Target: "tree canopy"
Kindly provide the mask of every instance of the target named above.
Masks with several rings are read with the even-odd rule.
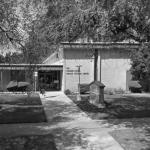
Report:
[[[114,34],[112,35],[116,37],[114,39],[117,41],[129,39],[134,39],[135,41],[142,42],[149,42],[150,40],[150,2],[147,0],[117,0],[114,5],[112,10],[110,10],[109,21],[109,30]]]
[[[85,38],[92,39],[95,41],[99,41],[103,39],[102,35],[104,35],[106,31],[108,18],[107,11],[104,10],[99,2],[89,1],[77,1],[73,0],[67,1],[69,0],[62,0],[64,1],[51,2],[48,8],[48,12],[44,18],[43,24],[44,26],[42,29],[43,36],[46,36],[48,40],[54,44],[59,43],[63,41],[75,41],[79,39],[80,38]]]
[[[0,44],[5,45],[9,43],[13,43],[14,41],[14,40],[18,39],[19,35],[19,32],[17,28],[18,26],[19,21],[17,16],[15,12],[17,10],[15,9],[17,6],[17,1],[13,0],[1,0],[0,3]]]

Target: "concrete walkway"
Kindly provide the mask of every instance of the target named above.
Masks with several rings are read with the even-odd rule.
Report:
[[[44,134],[51,133],[54,135],[56,144],[58,150],[123,150],[123,149],[115,140],[112,136],[110,136],[108,128],[104,128],[99,124],[96,121],[92,120],[73,103],[67,96],[60,92],[50,92],[45,94],[47,95],[41,99],[44,106],[46,115],[47,115],[48,123],[28,124],[22,124],[4,125],[0,125],[0,136],[18,135],[39,134]]]

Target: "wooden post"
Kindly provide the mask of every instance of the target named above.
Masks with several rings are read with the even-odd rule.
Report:
[[[102,82],[101,80],[102,76],[102,64],[101,57],[101,53],[99,53],[100,58],[99,56],[100,67],[99,69],[100,69],[99,73],[99,77],[100,77],[99,81]],[[100,52],[101,52],[101,51],[100,50]]]

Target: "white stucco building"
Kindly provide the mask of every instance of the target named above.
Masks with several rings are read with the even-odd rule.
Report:
[[[53,91],[58,90],[64,91],[68,89],[74,92],[78,90],[79,78],[80,76],[80,84],[89,84],[96,79],[101,82],[106,86],[105,89],[116,89],[128,90],[128,84],[131,79],[131,75],[129,71],[131,66],[130,58],[129,56],[132,49],[138,48],[139,44],[137,43],[113,43],[109,42],[91,43],[85,43],[81,42],[71,43],[66,42],[61,44],[59,50],[50,55],[42,64],[0,64],[0,91],[7,91],[7,86],[9,82],[14,80],[21,81],[29,81],[27,76],[25,74],[27,69],[32,68],[37,74],[36,80],[33,79],[36,86],[36,90],[39,90],[43,88],[47,91]],[[97,54],[97,64],[93,55],[96,50]],[[79,71],[77,66],[81,66]],[[94,66],[97,66],[97,69],[94,69]]]
[[[80,82],[81,84],[86,83],[91,83],[94,79],[94,58],[93,54],[96,49],[98,53],[97,70],[97,80],[101,81],[106,87],[107,88],[117,89],[128,90],[128,83],[131,78],[131,76],[129,72],[130,67],[131,67],[129,54],[132,49],[136,49],[139,45],[136,43],[114,43],[110,42],[90,43],[71,43],[65,42],[67,43],[62,43],[60,49],[47,58],[43,63],[49,65],[61,66],[64,68],[63,69],[60,76],[61,88],[62,91],[69,89],[72,91],[77,91],[78,88],[79,78],[78,66],[80,65],[81,66],[80,71]]]

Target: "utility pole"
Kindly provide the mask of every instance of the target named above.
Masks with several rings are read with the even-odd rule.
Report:
[[[78,75],[79,79],[78,88],[77,100],[80,101],[81,100],[80,91],[80,83],[81,81],[80,80],[81,68],[83,66],[79,65],[75,67],[79,68],[78,69]]]

